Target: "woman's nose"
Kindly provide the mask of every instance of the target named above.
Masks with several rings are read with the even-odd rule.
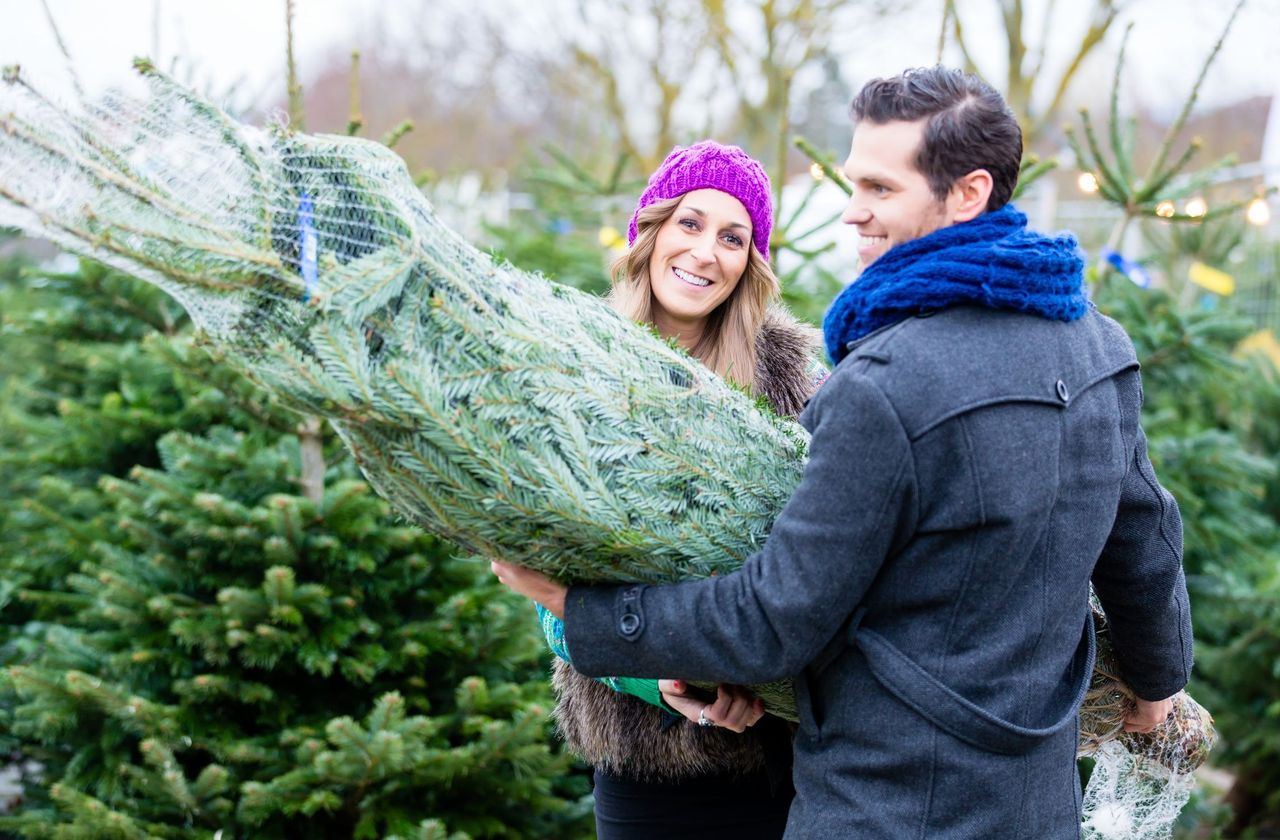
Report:
[[[710,262],[714,257],[715,237],[709,233],[698,237],[691,247],[691,254],[698,262]]]

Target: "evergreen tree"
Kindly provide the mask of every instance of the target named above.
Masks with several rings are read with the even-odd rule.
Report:
[[[583,828],[585,783],[567,774],[569,758],[552,752],[543,648],[526,604],[504,592],[478,564],[454,559],[451,547],[394,520],[330,439],[324,498],[315,504],[300,493],[297,418],[271,405],[190,343],[175,305],[142,284],[85,263],[77,273],[22,281],[37,297],[20,304],[12,288],[0,290],[6,308],[0,353],[10,396],[0,431],[0,457],[4,458],[5,581],[13,595],[4,607],[3,728],[11,746],[43,765],[21,809],[0,826],[26,837],[360,837],[571,837]]]
[[[1167,292],[1142,290],[1115,275],[1099,289],[1098,300],[1103,309],[1123,323],[1134,340],[1143,368],[1145,399],[1143,419],[1153,460],[1162,481],[1178,499],[1184,524],[1185,566],[1192,598],[1197,661],[1191,691],[1214,715],[1221,738],[1213,756],[1214,763],[1235,769],[1238,779],[1230,799],[1236,812],[1234,828],[1280,825],[1280,688],[1275,674],[1280,652],[1280,372],[1265,358],[1238,358],[1232,350],[1253,327],[1226,307],[1183,309]]]

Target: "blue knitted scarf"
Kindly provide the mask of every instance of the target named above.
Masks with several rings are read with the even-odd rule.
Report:
[[[918,314],[963,304],[1031,313],[1054,320],[1071,321],[1082,317],[1088,309],[1083,286],[1083,264],[1075,238],[1067,233],[1053,237],[1027,230],[1027,217],[1009,204],[998,210],[982,214],[974,220],[941,228],[917,239],[893,247],[864,270],[860,277],[838,295],[824,318],[823,331],[828,353],[836,364],[847,354],[846,345],[880,328]]]

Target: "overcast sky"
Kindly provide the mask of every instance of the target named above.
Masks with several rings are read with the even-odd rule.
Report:
[[[280,98],[283,82],[284,0],[48,0],[86,87],[94,90],[127,78],[133,56],[152,55],[165,68],[176,55],[188,64],[178,75],[215,94],[243,78],[251,101]],[[1131,84],[1148,104],[1173,108],[1190,87],[1199,65],[1221,29],[1233,0],[1133,0],[1127,18],[1137,23],[1130,46]],[[1280,93],[1280,0],[1250,0],[1205,90],[1205,102],[1223,103],[1254,95]],[[368,42],[376,14],[392,18],[431,9],[432,3],[415,0],[298,0],[295,41],[301,72],[319,70],[324,57]],[[835,40],[846,51],[846,77],[859,79],[896,72],[907,66],[933,63],[938,12],[924,0],[918,17],[869,31],[861,30]],[[47,87],[67,91],[65,64],[53,38],[40,0],[0,0],[0,64],[20,63]],[[999,44],[982,44],[983,14],[991,15],[996,0],[961,0],[960,7],[979,56],[993,56],[988,73],[998,74]],[[559,0],[521,0],[523,15],[551,8]],[[1122,26],[1114,28],[1103,65],[1110,65]],[[1044,0],[1027,0],[1028,9],[1044,6]],[[476,4],[511,0],[470,0]]]

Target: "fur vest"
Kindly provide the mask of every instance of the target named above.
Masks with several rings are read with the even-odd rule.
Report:
[[[554,714],[558,729],[571,750],[593,766],[611,773],[643,781],[667,782],[709,775],[744,775],[766,770],[764,741],[769,735],[766,720],[740,734],[725,729],[701,727],[681,717],[677,718],[633,696],[619,693],[594,679],[579,674],[571,665],[556,657],[553,667],[553,683],[559,699]],[[756,389],[778,413],[791,417],[799,413],[815,388],[811,362],[820,351],[820,333],[796,321],[782,308],[771,309],[756,340]]]

